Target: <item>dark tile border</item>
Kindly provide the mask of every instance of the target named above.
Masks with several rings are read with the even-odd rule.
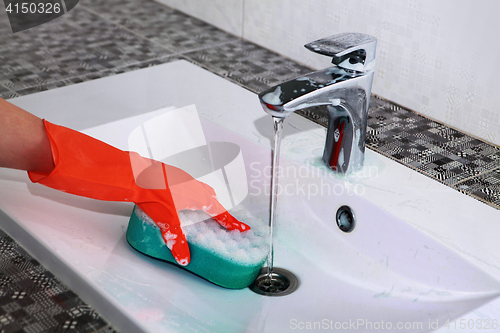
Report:
[[[13,97],[13,95],[17,95],[15,93],[6,87],[0,84],[0,98],[8,99]]]
[[[499,189],[494,182],[480,181],[487,175],[500,169],[500,148],[466,134],[393,103],[376,96],[371,96],[366,146],[371,149],[442,183],[460,191],[500,210],[499,199]]]
[[[35,85],[28,88],[18,90],[16,93],[6,93],[7,96],[11,96],[11,98],[27,95],[34,93],[45,91],[70,85],[89,81],[105,77],[110,76],[157,65],[182,59],[176,56],[167,56],[162,58],[146,61],[115,68],[107,69],[93,73],[88,74],[64,79],[62,80],[51,83]]]
[[[63,80],[71,80],[77,77],[113,69],[162,58],[173,53],[146,39],[104,20],[100,17],[77,6],[68,13],[52,22],[47,23],[35,28],[15,34],[7,29],[0,29],[0,84],[16,92],[20,90],[43,85],[53,85],[57,87],[66,84]]]
[[[223,77],[228,79],[253,92],[258,93],[280,83],[311,72],[312,70],[280,55],[247,41],[241,40],[224,44],[201,50],[185,53],[182,56],[201,66]]]
[[[105,20],[112,22],[120,27],[136,34],[166,49],[173,53],[178,54],[202,49],[211,48],[216,45],[237,41],[239,38],[234,36],[200,20],[158,3],[147,0],[124,1],[108,0],[104,2],[99,0],[88,0],[83,2],[83,8],[100,16]]]
[[[474,197],[479,200],[483,201],[492,205],[497,208],[500,208],[500,168],[487,172],[478,176],[467,179],[452,186],[459,191],[466,194]]]
[[[112,333],[117,332],[98,314],[58,279],[22,248],[9,236],[0,229],[0,330],[5,333],[24,332],[81,332]]]

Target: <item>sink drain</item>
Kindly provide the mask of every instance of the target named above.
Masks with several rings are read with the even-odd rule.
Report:
[[[336,221],[339,228],[341,230],[344,232],[350,232],[354,229],[355,225],[355,218],[353,213],[350,207],[348,206],[341,206],[338,210],[336,214]]]
[[[298,280],[296,276],[292,273],[284,269],[280,268],[273,268],[273,273],[268,277],[267,271],[267,267],[265,267],[260,270],[259,274],[254,282],[249,287],[252,291],[258,294],[268,296],[282,296],[290,294],[295,291],[298,287]]]

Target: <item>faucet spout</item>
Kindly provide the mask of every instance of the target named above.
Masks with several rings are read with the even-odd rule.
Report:
[[[323,54],[332,55],[332,50],[336,50],[340,55],[334,57],[334,63],[340,62],[340,64],[302,76],[280,84],[260,93],[259,98],[264,111],[278,118],[285,118],[293,112],[315,106],[323,105],[327,107],[329,120],[323,160],[332,170],[342,173],[354,171],[362,167],[364,158],[366,134],[367,115],[373,77],[374,55],[376,41],[373,37],[361,34],[342,34],[311,43],[305,46]],[[363,61],[368,59],[369,63],[364,67]],[[359,48],[364,45],[370,52]],[[354,45],[350,41],[355,41],[362,44]]]

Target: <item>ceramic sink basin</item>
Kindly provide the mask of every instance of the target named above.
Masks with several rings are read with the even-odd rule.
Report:
[[[117,327],[123,332],[275,332],[327,330],[362,332],[385,331],[410,332],[431,332],[458,318],[476,318],[478,309],[486,308],[494,315],[500,290],[494,259],[487,256],[480,262],[477,254],[492,244],[488,237],[475,247],[476,242],[464,243],[464,252],[457,248],[467,221],[449,214],[459,231],[446,235],[448,208],[435,209],[448,203],[434,204],[443,193],[475,207],[478,203],[372,152],[367,152],[365,173],[347,177],[332,174],[321,164],[320,157],[325,130],[293,115],[287,121],[283,146],[275,248],[275,265],[293,272],[299,278],[299,287],[293,294],[280,297],[266,297],[253,293],[250,289],[230,290],[219,287],[176,267],[145,256],[132,249],[126,242],[125,230],[134,205],[122,203],[107,203],[71,196],[29,183],[24,173],[0,169],[2,226]],[[17,104],[44,117],[59,118],[59,123],[76,128],[123,149],[129,149],[129,135],[140,125],[187,105],[195,105],[205,143],[224,142],[239,148],[244,167],[240,168],[238,200],[227,201],[231,209],[244,209],[267,222],[269,213],[270,130],[273,124],[260,108],[256,95],[186,62],[181,61],[31,96],[18,100]],[[338,208],[344,205],[350,206],[356,219],[355,229],[348,233],[339,230],[335,218]],[[62,110],[75,103],[76,111],[89,110],[79,123],[49,110]],[[497,215],[492,207],[478,206],[482,223]],[[112,110],[94,122],[92,116],[106,110]],[[407,187],[396,188],[393,177],[397,177]],[[234,160],[234,150],[228,149],[227,161]],[[48,101],[50,105],[39,111],[34,107]],[[482,320],[494,320],[492,316],[483,316]],[[426,184],[424,192],[418,184]]]
[[[408,331],[429,331],[439,323],[443,324],[497,297],[500,291],[498,282],[410,226],[355,194],[355,188],[350,188],[340,180],[329,176],[325,169],[300,165],[284,158],[282,162],[282,172],[275,255],[277,266],[293,272],[298,277],[300,286],[293,294],[282,297],[267,299],[248,290],[233,292],[211,287],[202,281],[179,283],[174,289],[189,289],[196,297],[183,300],[176,299],[172,306],[176,310],[166,310],[184,323],[189,323],[217,331],[218,327],[224,327],[229,331],[282,332],[310,325],[320,329],[341,327],[345,330],[373,332],[373,324],[377,328],[401,327]],[[239,145],[247,166],[248,196],[239,206],[264,220],[268,218],[269,151],[205,121],[204,127],[214,141],[229,141]],[[356,228],[348,234],[339,230],[335,221],[336,210],[342,205],[350,205],[356,217]],[[119,289],[136,289],[126,284]]]

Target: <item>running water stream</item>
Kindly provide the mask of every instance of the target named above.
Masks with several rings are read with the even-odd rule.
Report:
[[[274,237],[274,230],[276,221],[277,213],[278,180],[279,178],[279,167],[280,147],[284,118],[274,117],[273,115],[274,129],[274,148],[272,154],[271,176],[270,201],[270,209],[269,230],[270,228],[269,243],[270,248],[267,261],[268,261],[267,275],[269,280],[272,280],[274,257],[274,249],[273,245]]]

